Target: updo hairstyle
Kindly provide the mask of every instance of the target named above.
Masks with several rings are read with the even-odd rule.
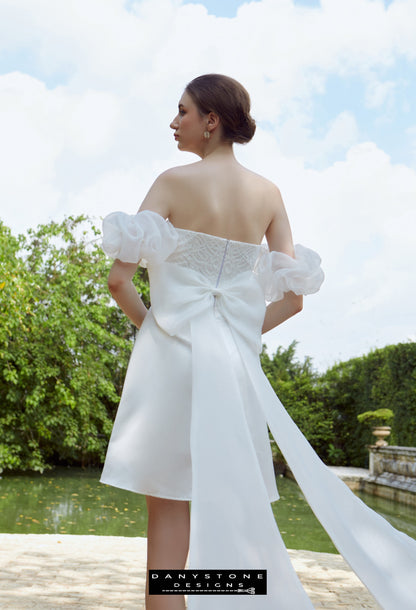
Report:
[[[256,129],[256,123],[250,115],[250,98],[248,92],[239,82],[232,78],[221,74],[207,74],[195,78],[186,86],[185,90],[191,97],[202,116],[212,111],[219,116],[222,125],[224,138],[229,141],[243,144],[251,141]]]

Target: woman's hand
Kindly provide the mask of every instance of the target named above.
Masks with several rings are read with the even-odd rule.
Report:
[[[113,297],[121,309],[129,318],[135,326],[139,329],[148,310],[141,299],[132,281],[132,279],[137,269],[137,264],[126,263],[116,259],[111,268],[108,279],[108,287]]]

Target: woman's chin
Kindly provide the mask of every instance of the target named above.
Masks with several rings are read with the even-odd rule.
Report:
[[[190,152],[188,148],[180,141],[178,141],[177,145],[177,149],[183,152]]]

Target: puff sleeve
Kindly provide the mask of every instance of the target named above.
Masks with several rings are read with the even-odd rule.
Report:
[[[167,258],[176,248],[178,236],[174,227],[160,215],[149,210],[144,210],[134,215],[130,215],[123,212],[114,212],[106,216],[103,221],[103,228],[102,248],[109,257],[129,263],[139,263],[145,267],[147,263],[158,264]]]
[[[281,300],[286,292],[291,291],[298,295],[305,295],[314,293],[318,291],[324,279],[324,273],[320,265],[321,259],[317,252],[311,249],[305,247],[297,243],[294,247],[295,251],[295,258],[281,252],[266,250],[260,258],[257,264],[256,270],[265,293],[266,300],[271,302]]]

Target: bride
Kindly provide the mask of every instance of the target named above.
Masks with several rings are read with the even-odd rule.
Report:
[[[157,178],[135,216],[116,211],[103,219],[103,249],[115,260],[108,279],[109,288],[117,303],[139,330],[137,334],[101,479],[105,483],[146,495],[148,515],[147,569],[184,569],[189,552],[189,569],[267,569],[267,595],[210,595],[188,595],[188,609],[266,609],[299,610],[313,607],[293,568],[274,519],[270,504],[279,498],[273,471],[268,425],[310,505],[334,541],[335,545],[384,608],[407,610],[415,607],[416,542],[391,527],[385,520],[367,507],[325,466],[283,408],[260,368],[261,335],[303,310],[303,295],[318,291],[323,279],[319,256],[309,248],[293,244],[290,226],[279,189],[272,182],[242,166],[234,156],[233,143],[249,143],[255,132],[248,93],[241,84],[225,75],[209,74],[194,79],[186,87],[170,126],[179,149],[197,154],[200,161],[168,170]],[[149,595],[148,579],[146,583],[146,610],[184,610],[185,595]],[[131,281],[138,264],[148,267],[152,307],[147,311]]]

